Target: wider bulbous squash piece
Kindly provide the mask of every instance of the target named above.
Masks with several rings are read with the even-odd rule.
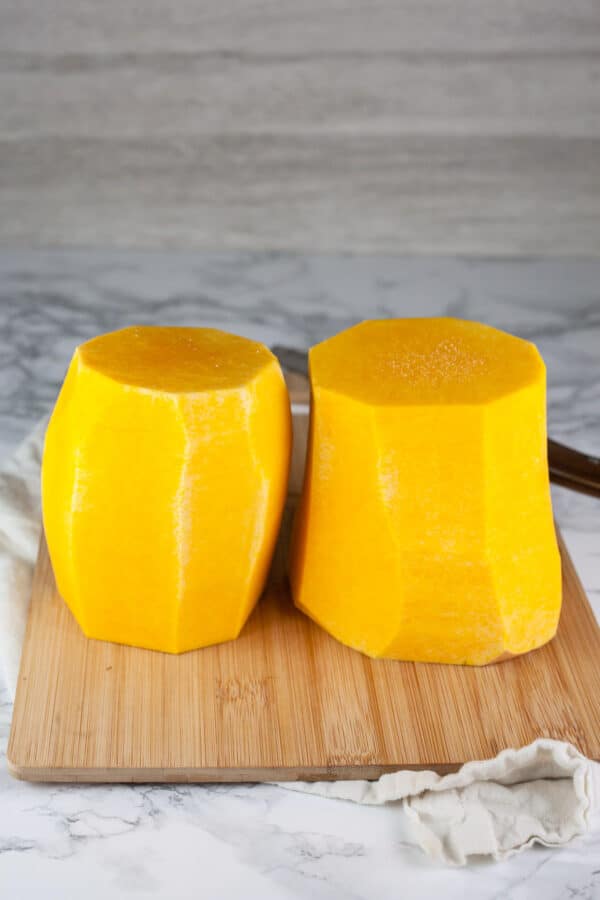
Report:
[[[47,430],[43,460],[42,489],[44,527],[58,588],[85,633],[91,637],[176,653],[237,637],[262,590],[269,567],[285,499],[291,438],[289,399],[282,374],[275,357],[259,343],[211,329],[193,328],[132,327],[93,339],[77,348]]]
[[[467,321],[439,318],[364,322],[311,349],[312,412],[304,488],[295,524],[291,558],[291,584],[296,605],[342,642],[373,657],[479,665],[533,649],[553,638],[561,606],[561,573],[551,509],[547,463],[545,413],[545,366],[534,345],[492,328]]]

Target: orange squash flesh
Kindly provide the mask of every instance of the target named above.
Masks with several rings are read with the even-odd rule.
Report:
[[[560,560],[553,525],[546,454],[545,367],[534,345],[478,323],[445,318],[371,321],[362,323],[313,348],[310,353],[312,408],[305,481],[293,533],[290,580],[295,604],[339,640],[369,655],[419,661],[479,665],[536,648],[555,635],[561,604]]]
[[[58,588],[85,633],[92,637],[175,653],[236,638],[263,589],[285,500],[291,440],[289,401],[281,370],[274,356],[261,344],[216,330],[197,328],[132,327],[93,339],[77,348],[48,427],[42,467],[42,496],[44,525]]]

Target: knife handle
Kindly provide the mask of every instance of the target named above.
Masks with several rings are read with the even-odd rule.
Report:
[[[600,459],[580,452],[553,440],[548,438],[548,458],[550,477],[551,481],[566,488],[600,498]]]

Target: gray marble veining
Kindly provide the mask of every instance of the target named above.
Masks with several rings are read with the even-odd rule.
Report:
[[[112,252],[4,252],[0,252],[0,456],[5,456],[52,405],[75,344],[94,334],[135,322],[215,325],[272,343],[305,347],[360,319],[375,316],[448,314],[483,320],[537,342],[548,364],[548,421],[552,435],[589,452],[600,453],[600,262],[507,262],[377,257]],[[3,762],[0,766],[0,897],[37,898],[68,900],[83,893],[90,900],[137,896],[182,900],[204,896],[219,898],[394,898],[408,896],[547,898],[600,898],[600,829],[560,852],[537,848],[497,866],[477,864],[462,872],[435,867],[415,851],[406,825],[394,809],[368,809],[296,794],[268,786],[43,786],[12,781]],[[555,488],[555,512],[594,607],[600,618],[600,502]],[[0,689],[0,755],[4,760],[11,710],[6,692]]]

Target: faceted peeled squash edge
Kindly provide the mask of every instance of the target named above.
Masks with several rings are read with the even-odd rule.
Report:
[[[261,344],[211,329],[134,327],[99,337],[80,346],[74,355],[47,430],[42,469],[43,519],[50,555],[59,590],[86,636],[175,653],[232,639],[238,635],[264,588],[286,495],[291,439],[289,397],[277,359]]]
[[[545,412],[545,366],[534,345],[483,325],[451,319],[416,319],[364,322],[314,347],[310,354],[312,405],[304,486],[294,525],[289,576],[295,604],[338,640],[370,656],[419,661],[480,665],[529,651],[552,639],[557,627],[561,603],[560,559],[552,517],[547,462]]]

